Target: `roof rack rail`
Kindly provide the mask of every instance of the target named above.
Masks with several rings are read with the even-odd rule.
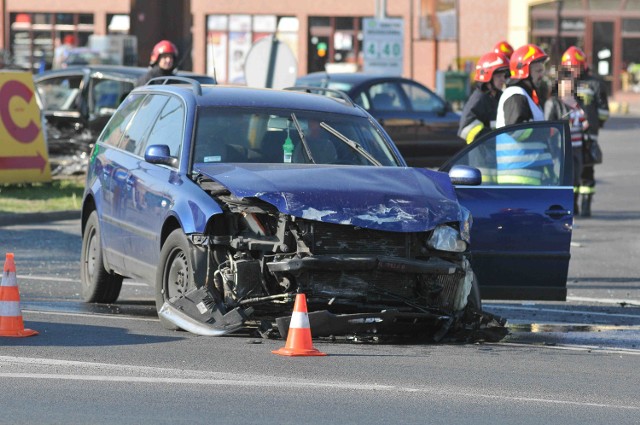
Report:
[[[200,82],[194,79],[186,77],[180,76],[162,76],[153,78],[147,82],[147,85],[162,85],[183,83],[190,84],[195,94],[202,95],[202,90]]]
[[[285,88],[284,90],[299,91],[303,91],[307,93],[314,93],[326,95],[331,94],[336,95],[334,96],[343,100],[351,106],[355,107],[356,106],[352,99],[344,92],[340,90],[333,89],[321,87],[307,86],[294,86]]]

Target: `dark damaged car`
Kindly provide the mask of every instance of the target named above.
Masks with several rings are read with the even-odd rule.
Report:
[[[82,295],[87,302],[115,303],[125,276],[154,284],[159,318],[167,329],[182,329],[202,335],[222,335],[249,327],[267,335],[277,330],[285,336],[296,293],[306,293],[313,336],[346,335],[418,335],[438,340],[447,335],[466,335],[493,327],[503,336],[502,320],[482,311],[478,283],[469,259],[471,214],[459,203],[454,185],[481,185],[480,172],[472,166],[451,164],[449,173],[407,167],[390,138],[367,112],[349,101],[301,92],[213,86],[192,83],[181,85],[156,85],[137,88],[128,96],[102,133],[92,152],[82,210]]]
[[[113,65],[74,65],[62,69],[48,71],[33,77],[38,95],[38,99],[46,121],[45,125],[49,159],[53,175],[62,175],[85,174],[87,166],[89,153],[101,131],[116,110],[120,103],[137,84],[139,78],[147,72],[147,68]],[[216,83],[210,76],[181,71],[179,75],[197,79],[203,83]]]

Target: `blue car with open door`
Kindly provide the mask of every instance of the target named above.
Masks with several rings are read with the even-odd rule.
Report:
[[[459,202],[471,211],[473,218],[471,233],[471,263],[478,278],[483,299],[566,300],[566,287],[573,219],[573,191],[571,146],[568,142],[569,126],[563,122],[528,122],[499,129],[475,141],[445,164],[440,170],[447,172],[457,165],[473,166],[483,172],[482,184],[477,186],[455,185]]]

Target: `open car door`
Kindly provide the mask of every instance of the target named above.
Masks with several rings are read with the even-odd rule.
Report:
[[[471,233],[472,265],[480,283],[482,299],[565,300],[573,217],[573,193],[572,160],[569,127],[566,122],[544,122],[523,123],[498,129],[475,141],[448,161],[440,170],[447,172],[455,165],[469,165],[482,171],[482,184],[477,186],[455,186],[460,203],[471,211],[473,218]]]

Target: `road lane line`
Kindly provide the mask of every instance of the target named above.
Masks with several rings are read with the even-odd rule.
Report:
[[[203,386],[267,387],[272,388],[276,387],[286,390],[293,388],[313,390],[324,389],[331,390],[391,392],[421,393],[450,398],[452,396],[468,399],[473,398],[514,402],[535,403],[541,403],[626,410],[640,410],[640,406],[553,399],[534,397],[487,394],[480,394],[474,391],[428,387],[405,387],[392,385],[344,383],[321,383],[305,381],[283,380],[275,377],[265,380],[253,380],[241,381],[230,379],[177,378],[120,376],[106,375],[50,374],[27,373],[0,373],[0,378],[49,380],[61,380],[107,382],[190,385]]]
[[[57,277],[42,276],[26,275],[20,275],[16,277],[19,279],[31,280],[44,281],[64,282],[75,283],[82,283],[77,279]],[[125,279],[123,282],[123,285],[131,286],[150,287],[146,284],[141,282],[131,282]]]

